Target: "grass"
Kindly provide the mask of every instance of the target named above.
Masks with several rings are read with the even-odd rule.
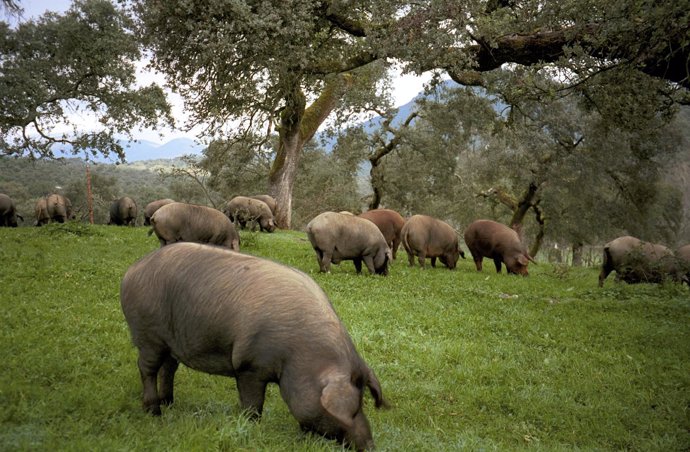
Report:
[[[487,262],[483,273],[476,272],[471,261],[461,261],[456,270],[409,268],[403,251],[387,277],[356,275],[350,261],[332,267],[332,273],[321,275],[305,234],[293,231],[270,234],[242,233],[243,251],[295,266],[311,275],[325,289],[362,355],[377,374],[392,409],[376,411],[367,395],[366,409],[379,450],[687,450],[690,445],[690,297],[686,285],[627,285],[608,280],[603,289],[596,288],[598,270],[541,264],[530,268],[529,278],[494,274]],[[0,450],[338,450],[339,444],[300,432],[274,385],[269,387],[263,420],[254,424],[240,413],[234,380],[180,368],[176,382],[176,403],[159,418],[148,417],[141,409],[141,388],[134,350],[119,305],[119,281],[129,265],[159,245],[155,237],[146,236],[147,229],[71,224],[36,228],[0,229],[0,306],[3,322],[0,339],[3,367],[0,377]]]

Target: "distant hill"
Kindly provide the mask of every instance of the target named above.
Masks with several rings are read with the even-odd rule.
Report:
[[[192,154],[196,155],[200,154],[206,145],[200,144],[189,138],[182,137],[174,139],[162,144],[158,144],[147,140],[129,141],[119,141],[125,150],[126,161],[131,162],[164,159],[173,159],[186,154]],[[58,157],[84,157],[80,155],[72,155],[70,147],[63,147],[63,150],[55,152]],[[115,163],[115,157],[106,158],[98,155],[94,160],[100,163]]]
[[[397,107],[397,112],[391,124],[394,127],[400,126],[410,114],[412,112],[417,109],[417,101],[425,97],[426,93],[422,90],[411,100],[407,103]],[[495,99],[495,97],[487,94],[483,88],[477,87],[472,88],[476,95],[489,98],[494,100],[493,109],[499,114],[504,114],[508,106],[502,102]],[[363,128],[366,133],[371,134],[381,126],[383,119],[381,116],[377,116],[362,123]],[[337,137],[330,137],[322,139],[323,135],[317,134],[316,138],[321,140],[327,152],[330,152],[337,142]],[[440,87],[448,89],[464,87],[463,86],[451,80],[445,80],[440,83]]]
[[[174,159],[187,154],[199,155],[206,146],[186,137],[174,139],[162,144],[158,144],[147,140],[129,141],[122,141],[121,143],[125,149],[126,161],[130,163],[142,161],[165,159]],[[416,107],[417,100],[425,96],[424,91],[420,91],[411,101],[398,107],[398,111],[392,123],[393,127],[401,124]],[[377,116],[363,123],[364,130],[370,133],[379,128],[383,121],[383,117]],[[325,137],[321,134],[317,134],[316,138],[325,148],[327,152],[331,151],[337,141],[337,137]],[[80,155],[75,156],[71,154],[69,146],[65,151],[56,151],[56,156],[69,157],[84,157]],[[115,157],[107,158],[100,156],[95,158],[95,162],[106,163],[115,163]],[[448,88],[456,88],[462,86],[450,80],[446,80],[441,84]],[[498,113],[505,108],[504,104],[497,102],[494,107]],[[485,96],[481,89],[477,89],[477,95]]]

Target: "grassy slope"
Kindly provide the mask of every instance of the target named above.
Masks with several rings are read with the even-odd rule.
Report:
[[[687,287],[616,284],[611,276],[604,289],[596,288],[596,269],[571,269],[543,264],[531,267],[530,278],[511,277],[487,271],[476,273],[470,261],[462,261],[457,270],[408,268],[403,251],[388,277],[357,276],[350,261],[334,267],[331,274],[321,275],[304,233],[281,232],[273,234],[243,234],[244,251],[283,262],[306,271],[326,290],[363,357],[377,373],[392,409],[376,411],[367,395],[367,411],[379,450],[564,450],[589,449],[678,450],[690,446],[690,300]],[[119,282],[129,264],[158,246],[155,237],[147,237],[145,228],[119,228],[107,226],[54,225],[44,228],[0,229],[0,308],[3,320],[0,338],[4,367],[0,375],[0,449],[121,450],[334,450],[338,444],[301,433],[274,386],[270,387],[264,417],[258,424],[247,421],[240,413],[234,380],[180,368],[176,386],[176,403],[159,419],[146,416],[140,408],[140,384],[134,350],[119,305]]]

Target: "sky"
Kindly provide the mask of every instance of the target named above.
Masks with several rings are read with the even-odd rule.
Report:
[[[404,105],[414,98],[423,88],[424,83],[431,79],[431,74],[424,74],[420,76],[410,74],[402,75],[397,68],[393,74],[392,93],[395,107]],[[18,0],[24,10],[23,20],[41,15],[47,11],[63,12],[67,10],[71,4],[71,0]],[[199,130],[186,131],[181,128],[177,129],[166,129],[156,131],[147,129],[132,132],[135,138],[162,144],[176,138],[184,137],[196,139]],[[166,89],[168,99],[172,106],[172,112],[178,126],[184,125],[186,117],[184,111],[184,103],[180,96]],[[137,77],[138,83],[142,86],[149,86],[153,81],[164,87],[164,78],[161,74],[153,73],[142,64],[138,65]],[[83,118],[86,122],[90,119]]]

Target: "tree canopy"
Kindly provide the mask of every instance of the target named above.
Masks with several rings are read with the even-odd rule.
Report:
[[[122,159],[125,153],[116,138],[116,134],[128,134],[135,126],[155,127],[163,121],[171,123],[170,109],[162,89],[154,84],[142,87],[136,86],[136,64],[142,56],[130,19],[106,0],[74,1],[71,8],[63,15],[48,13],[38,19],[26,21],[13,28],[7,22],[0,22],[0,90],[2,97],[0,104],[0,150],[7,155],[28,155],[32,157],[54,157],[55,145],[69,145],[73,153],[86,155],[115,153]],[[100,126],[99,130],[85,130],[83,117],[93,117]]]
[[[398,60],[411,72],[433,70],[446,73],[461,84],[492,87],[483,74],[512,69],[504,64],[527,68],[513,93],[519,96],[537,88],[530,77],[541,72],[562,80],[560,90],[573,89],[584,91],[596,108],[605,108],[615,97],[603,95],[607,87],[632,85],[635,89],[619,89],[620,95],[613,104],[624,109],[638,101],[634,96],[644,90],[664,93],[670,104],[687,100],[690,9],[687,2],[653,2],[649,0],[580,1],[494,0],[470,2],[451,2],[446,0],[394,1],[297,0],[288,2],[239,1],[233,2],[134,0],[131,5],[146,44],[154,51],[153,66],[167,75],[169,83],[184,95],[195,122],[205,122],[212,133],[225,128],[268,135],[277,131],[276,155],[269,177],[272,192],[286,204],[278,222],[288,226],[292,187],[302,148],[331,112],[342,106],[342,98],[360,78],[358,72],[376,62],[382,67]],[[642,79],[645,89],[638,89]]]
[[[391,64],[400,63],[406,72],[445,74],[465,86],[478,85],[502,99],[509,113],[505,125],[509,127],[526,118],[534,120],[544,105],[554,105],[572,95],[579,108],[596,115],[604,131],[613,126],[628,138],[639,124],[650,124],[653,118],[667,124],[677,112],[677,104],[688,103],[690,44],[690,2],[639,0],[481,0],[465,2],[442,0],[297,0],[274,2],[247,0],[225,2],[174,0],[122,0],[132,22],[105,0],[78,1],[66,16],[51,15],[13,30],[6,26],[2,29],[3,73],[0,79],[9,94],[2,110],[2,131],[14,131],[14,141],[4,141],[2,147],[17,152],[31,148],[50,156],[50,143],[72,141],[77,148],[119,152],[112,133],[130,128],[136,121],[147,126],[166,111],[160,90],[154,86],[131,91],[131,62],[140,56],[135,37],[151,51],[151,66],[164,74],[170,87],[184,96],[191,126],[203,123],[209,136],[230,135],[224,146],[239,140],[252,141],[258,153],[269,143],[274,146],[268,176],[269,192],[279,200],[277,220],[280,227],[290,227],[292,193],[306,145],[333,112],[346,114],[359,108],[386,107],[385,73]],[[68,105],[78,105],[97,114],[106,126],[105,132],[56,137],[44,132],[65,117]],[[440,187],[458,176],[447,170],[454,154],[450,148],[435,178]],[[553,122],[546,121],[535,142],[558,143]],[[431,147],[446,141],[435,124],[424,137]],[[38,61],[53,61],[43,66]]]

